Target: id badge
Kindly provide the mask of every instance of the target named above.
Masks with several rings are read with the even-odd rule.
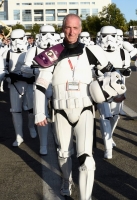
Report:
[[[71,80],[72,81],[67,81],[67,85],[66,83],[67,88],[66,86],[67,91],[70,90],[72,91],[77,90],[75,91],[79,90],[80,90],[80,82],[79,81]]]

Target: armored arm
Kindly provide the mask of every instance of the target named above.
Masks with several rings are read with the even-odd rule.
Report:
[[[101,103],[105,101],[109,101],[110,99],[119,95],[121,95],[125,93],[126,91],[126,87],[123,83],[121,79],[121,75],[118,72],[114,71],[116,72],[112,72],[106,73],[102,76],[98,78],[97,79],[97,80],[92,82],[89,87],[90,93],[93,100],[97,103]]]

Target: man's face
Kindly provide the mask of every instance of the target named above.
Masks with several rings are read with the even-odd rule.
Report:
[[[67,18],[65,23],[63,29],[65,36],[65,40],[70,44],[72,44],[76,42],[80,33],[81,33],[81,23],[79,19],[80,18],[78,18],[74,16],[71,16]]]

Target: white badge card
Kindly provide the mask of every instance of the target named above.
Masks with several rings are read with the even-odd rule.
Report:
[[[80,90],[80,82],[79,81],[71,80],[72,81],[67,81],[67,85],[66,83],[67,88],[66,86],[67,92],[69,90],[73,90],[71,91],[76,90]]]

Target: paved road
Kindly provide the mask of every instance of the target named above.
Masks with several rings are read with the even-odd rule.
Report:
[[[15,136],[11,115],[9,111],[10,107],[8,90],[5,86],[5,93],[0,92],[0,200],[63,200],[64,198],[60,196],[59,191],[61,180],[61,176],[57,160],[56,147],[51,129],[48,136],[48,156],[39,156],[39,138],[32,139],[29,134],[27,126],[27,113],[23,112],[24,124],[24,143],[18,148],[12,146]],[[107,160],[103,159],[104,147],[99,128],[99,115],[96,111],[97,132],[96,143],[96,148],[94,148],[94,157],[96,162],[95,181],[93,191],[93,196],[92,200],[137,200],[137,120],[129,116],[121,117],[114,133],[114,139],[117,145],[113,151],[113,160]],[[133,109],[135,115],[137,112],[137,73],[134,66],[132,68],[132,76],[126,80],[127,89],[127,98],[125,101],[125,107],[131,110],[127,110],[126,109],[128,116]],[[73,161],[73,177],[75,185],[72,196],[68,199],[78,200],[78,162],[75,155],[72,157]],[[74,146],[75,144],[75,138],[74,140]]]

